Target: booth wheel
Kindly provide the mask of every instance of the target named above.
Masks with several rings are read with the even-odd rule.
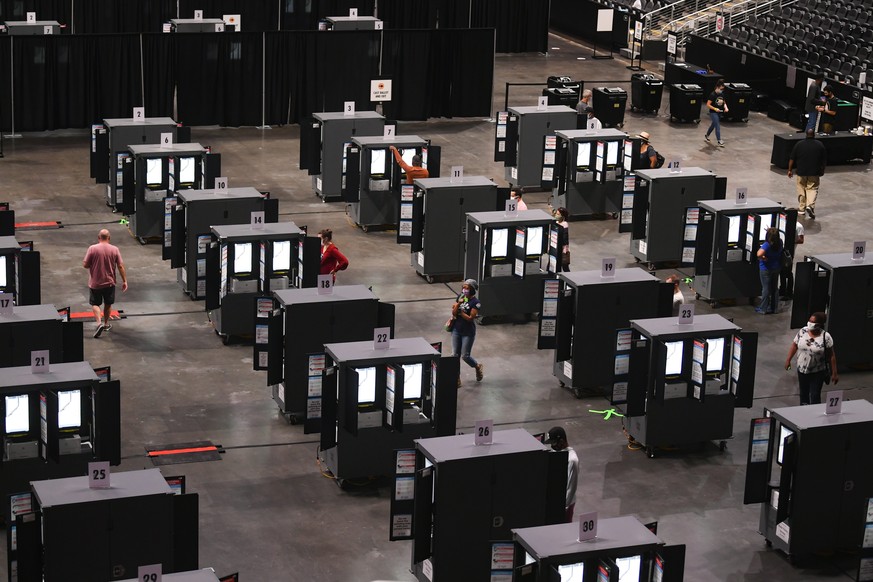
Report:
[[[221,338],[223,345],[228,345],[230,341],[230,337],[229,334],[222,334],[216,329],[215,328],[214,333]]]
[[[286,418],[288,423],[292,425],[297,425],[299,421],[299,419],[297,415],[292,413],[293,414],[288,414]]]
[[[713,299],[709,301],[709,305],[713,308],[717,308],[719,306],[719,302],[718,301]]]
[[[650,272],[654,272],[656,270],[656,266],[654,262],[649,262],[645,264],[647,268]]]
[[[144,246],[148,243],[147,242],[143,237],[136,237],[136,239],[139,243],[140,245]]]
[[[366,225],[361,225],[361,227],[362,231],[366,233],[369,232],[369,227]]]
[[[765,546],[768,548],[772,548],[772,541],[768,539],[765,539]]]
[[[651,446],[647,446],[646,449],[646,453],[647,457],[651,459],[655,457],[655,455],[654,448]]]
[[[572,390],[573,394],[577,399],[581,399],[583,395],[582,389],[577,387],[573,387]]]
[[[559,381],[559,386],[562,388],[566,388],[566,384],[562,381]]]
[[[727,443],[725,440],[721,440],[722,441],[719,441],[719,449],[722,453],[723,452],[725,451],[727,447]]]
[[[424,277],[427,283],[431,284],[434,282],[434,278],[432,275],[428,275]]]

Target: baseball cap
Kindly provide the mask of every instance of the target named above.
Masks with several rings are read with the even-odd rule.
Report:
[[[544,444],[553,444],[557,442],[562,439],[567,442],[567,436],[565,430],[561,426],[557,426],[552,428],[548,431],[547,438]]]

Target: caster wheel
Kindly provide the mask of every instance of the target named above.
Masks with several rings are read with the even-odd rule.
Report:
[[[634,257],[634,259],[636,263],[640,263],[641,261],[638,257]]]
[[[765,539],[765,546],[768,548],[772,548],[772,541],[768,540],[770,539]]]
[[[694,121],[695,124],[699,124],[700,123],[700,119],[698,119]]]
[[[297,425],[299,420],[296,414],[292,414],[288,416],[288,420],[289,424],[293,425]]]
[[[719,450],[722,452],[726,451],[727,445],[726,441],[720,441],[719,444]]]
[[[646,455],[651,459],[655,457],[654,448],[652,447],[646,447]]]
[[[575,398],[580,399],[582,398],[582,390],[579,388],[573,388],[573,393],[575,397]]]
[[[654,263],[647,263],[647,268],[650,272],[654,272],[656,269],[656,267]]]
[[[695,299],[698,300],[699,300],[701,296],[700,295],[699,293],[695,293]]]
[[[710,306],[715,309],[716,308],[718,307],[718,301],[714,300],[711,300],[709,303]]]
[[[361,227],[362,231],[366,233],[369,232],[369,227],[366,225],[362,225]]]
[[[434,280],[433,276],[426,276],[425,279],[427,282],[427,283],[431,284],[435,281]]]
[[[562,388],[566,388],[566,384],[562,381],[559,381],[559,386]]]
[[[228,345],[231,343],[231,339],[229,334],[219,334],[221,338],[223,345]]]
[[[611,212],[610,215],[612,219],[617,219],[618,217],[618,213],[616,212]]]

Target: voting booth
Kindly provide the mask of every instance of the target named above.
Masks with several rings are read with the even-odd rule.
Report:
[[[37,305],[41,303],[40,261],[40,253],[34,250],[33,241],[20,241],[14,236],[0,236],[0,306],[8,308],[7,301],[11,296],[15,305]]]
[[[576,128],[576,110],[564,105],[510,107],[507,111],[498,112],[496,128],[494,161],[502,161],[505,167],[505,178],[513,188],[539,187],[548,174],[544,161],[547,151],[554,152],[555,132],[559,130],[571,130]]]
[[[0,304],[0,368],[31,365],[31,352],[39,350],[48,350],[50,363],[78,362],[84,360],[83,321],[69,321],[70,308],[56,309],[53,305],[9,306],[4,309]],[[5,298],[0,295],[0,303]]]

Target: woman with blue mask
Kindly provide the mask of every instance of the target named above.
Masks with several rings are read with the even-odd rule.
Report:
[[[803,328],[796,334],[785,362],[785,369],[790,371],[792,358],[797,354],[797,368],[801,405],[821,403],[821,391],[824,383],[832,383],[836,385],[839,379],[832,336],[823,329],[827,319],[825,312],[816,312],[811,315],[807,326]]]
[[[481,307],[480,303],[476,295],[478,284],[474,279],[468,279],[463,282],[461,293],[452,307],[452,327],[451,325],[453,355],[459,355],[464,362],[475,370],[477,382],[483,380],[483,365],[479,363],[472,357],[471,352],[476,334],[476,318]]]

